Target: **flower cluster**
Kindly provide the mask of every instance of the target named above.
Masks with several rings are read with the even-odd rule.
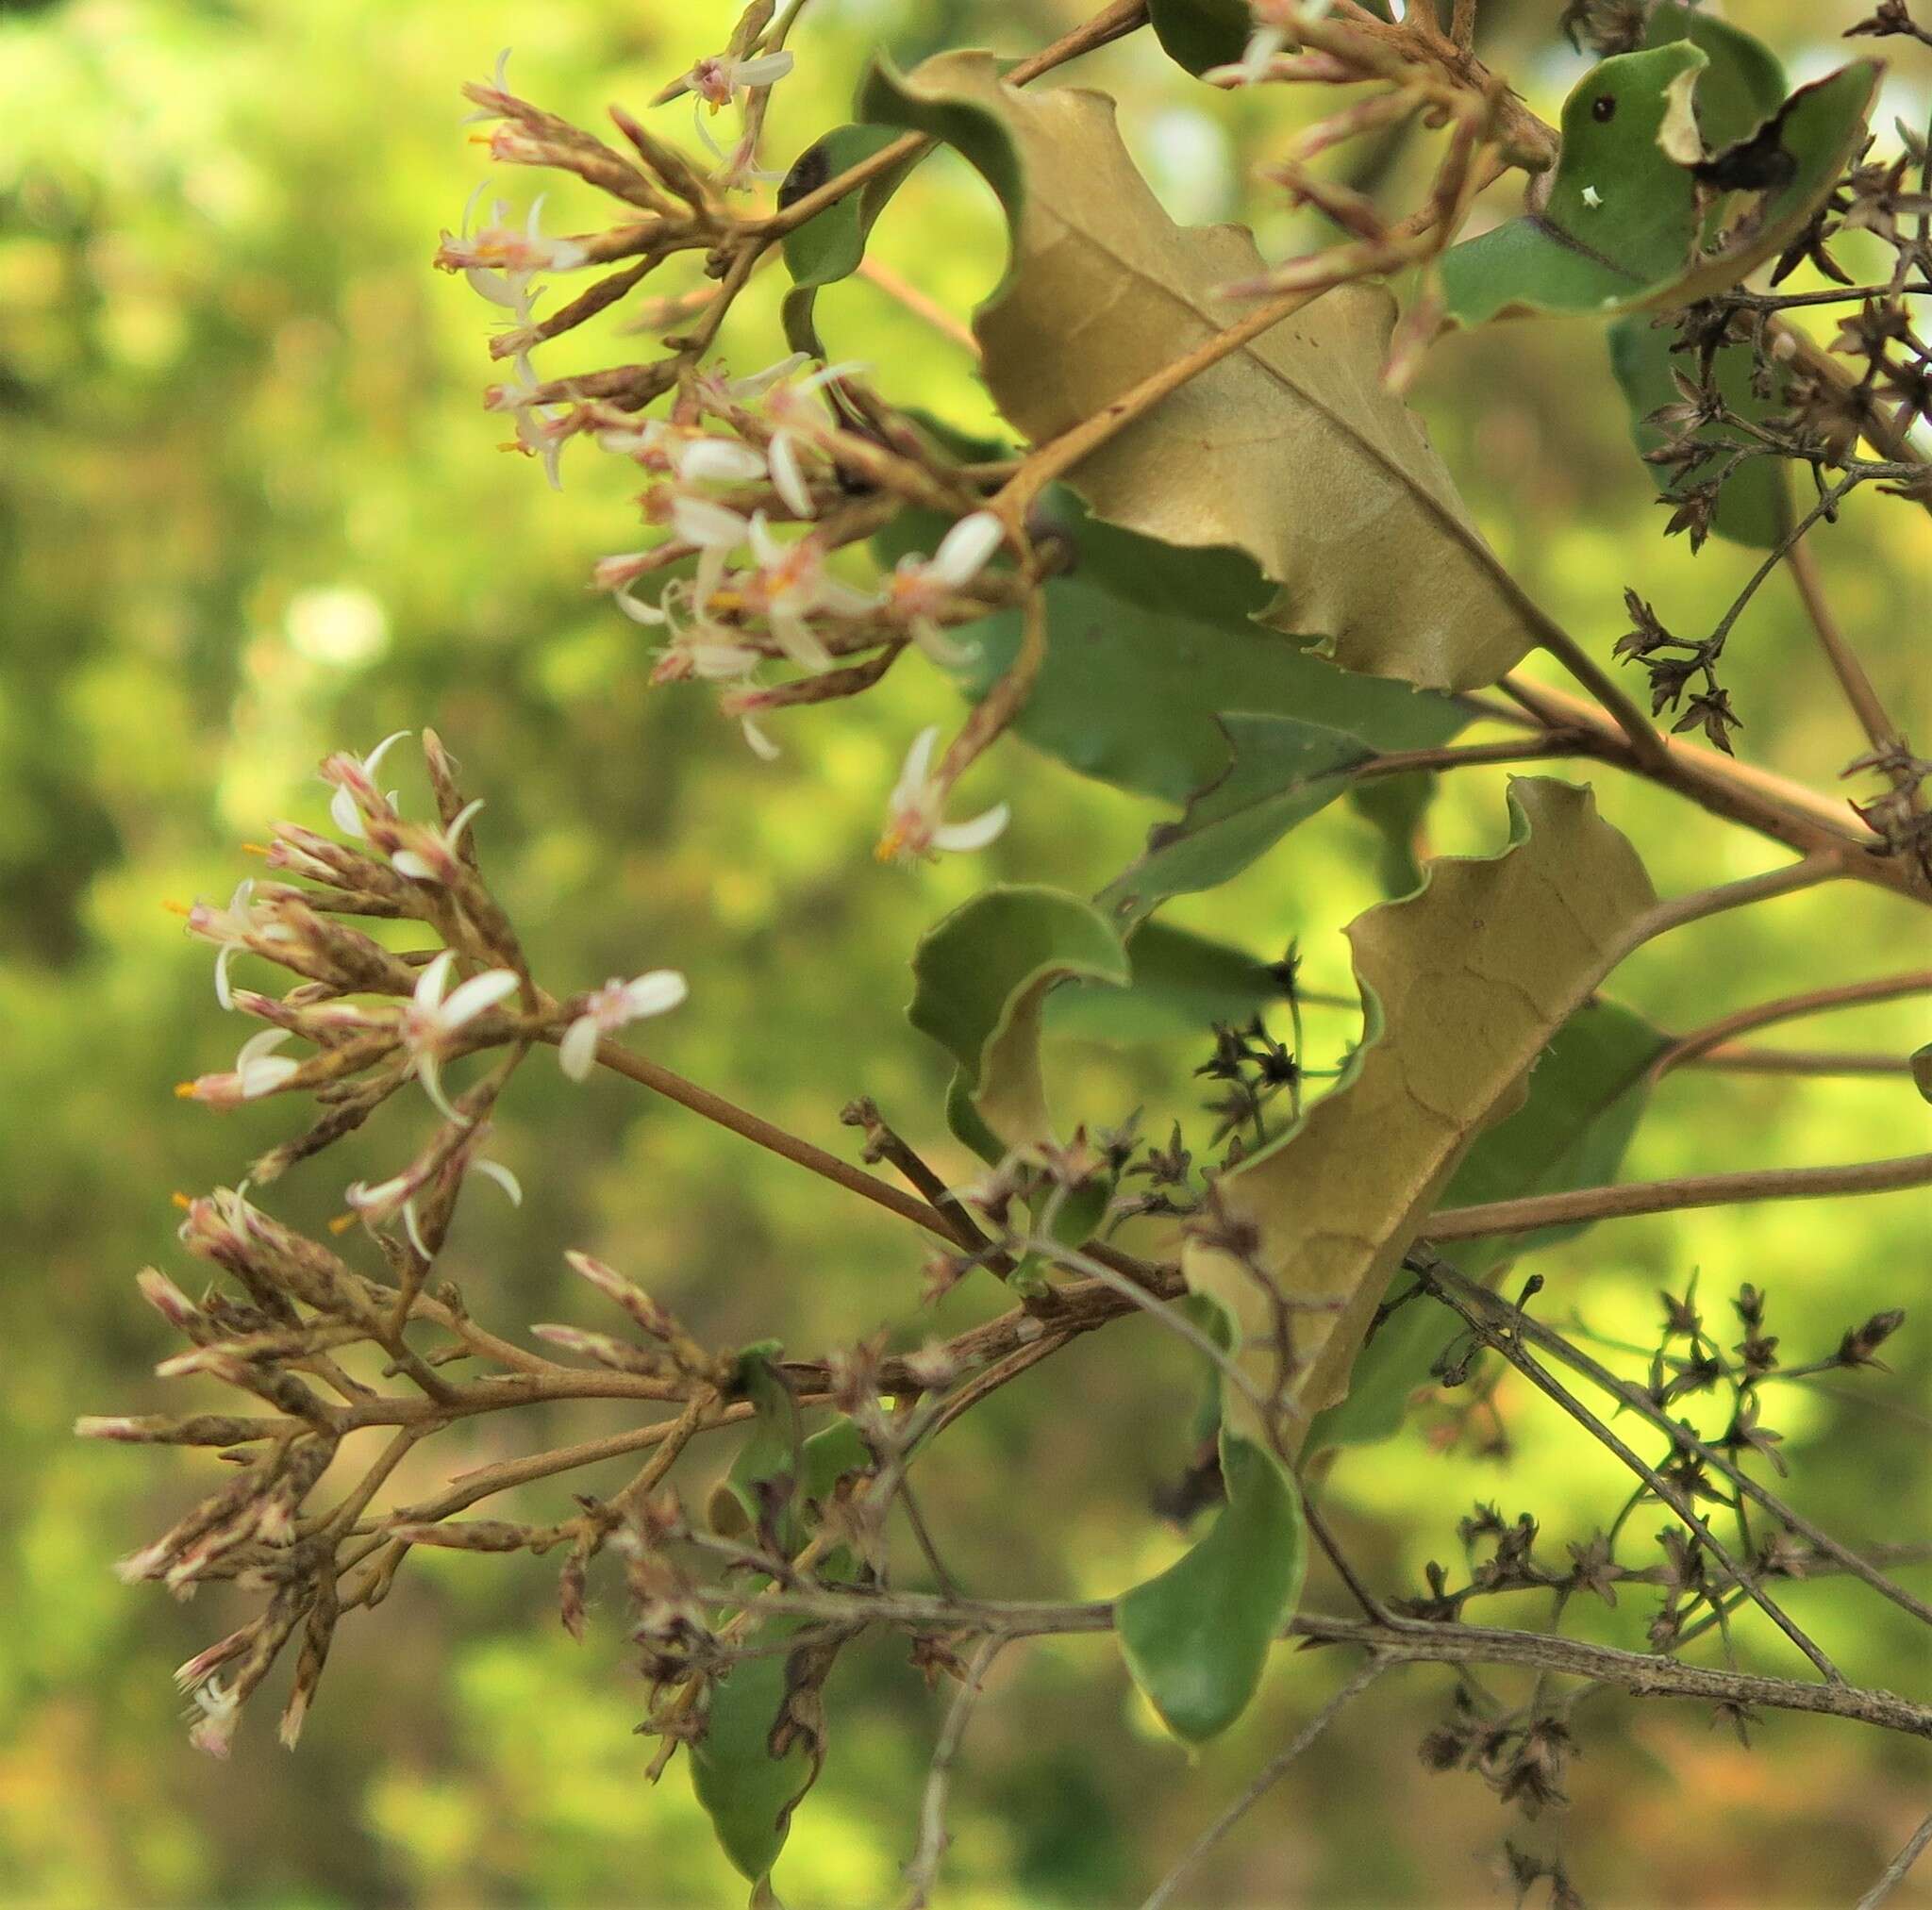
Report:
[[[1026,589],[1024,546],[985,505],[987,483],[863,385],[860,367],[794,353],[749,375],[732,375],[710,349],[729,306],[762,249],[758,224],[731,210],[726,195],[762,174],[754,162],[765,101],[794,58],[747,23],[725,51],[695,61],[653,104],[691,96],[694,122],[716,164],[697,166],[619,108],[611,110],[629,155],[509,91],[505,58],[490,83],[466,88],[493,159],[573,174],[620,203],[622,223],[603,232],[559,237],[544,233],[541,194],[520,220],[499,200],[478,224],[482,185],[436,257],[506,316],[491,349],[511,374],[487,390],[485,405],[513,421],[511,447],[536,458],[558,486],[566,446],[579,438],[635,466],[643,480],[636,501],[649,542],[599,561],[592,577],[621,611],[659,637],[652,681],[707,683],[761,758],[779,754],[764,720],[774,711],[862,693],[909,648],[950,670],[971,662],[974,649],[947,632],[1013,605]],[[624,298],[665,258],[696,250],[722,282],[706,295],[682,295],[666,308],[691,326],[659,360],[545,380],[534,365],[537,349]],[[998,830],[939,821],[953,783],[995,736],[1024,690],[1017,685],[997,704],[1001,723],[974,725],[926,777],[933,743],[923,740],[889,805],[882,854],[903,857],[984,843]],[[924,546],[883,569],[871,555],[873,540],[908,508],[942,524]],[[615,267],[582,293],[542,317],[541,275]],[[744,131],[728,155],[709,134],[708,121],[741,102]],[[993,561],[1009,544],[1015,569]]]

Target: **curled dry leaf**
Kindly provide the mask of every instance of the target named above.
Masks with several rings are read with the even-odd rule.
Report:
[[[1099,518],[1175,546],[1236,546],[1251,555],[1281,592],[1265,618],[1275,628],[1310,637],[1343,667],[1445,689],[1491,684],[1539,642],[1540,616],[1493,557],[1414,416],[1381,383],[1394,305],[1382,288],[1338,288],[1192,378],[1073,468],[1068,480]],[[860,91],[864,115],[949,141],[986,176],[1005,207],[1012,234],[1008,273],[974,316],[988,387],[1007,418],[1038,443],[1068,431],[1253,309],[1221,290],[1266,270],[1251,234],[1237,226],[1180,227],[1166,213],[1122,144],[1110,98],[1081,88],[1025,93],[1003,82],[992,56],[971,52],[938,55],[907,76],[881,63]]]

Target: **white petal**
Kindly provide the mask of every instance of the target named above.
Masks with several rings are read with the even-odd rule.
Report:
[[[434,1008],[441,1000],[455,958],[454,952],[445,948],[427,965],[419,978],[413,993],[413,999],[418,1007]]]
[[[799,382],[798,390],[802,394],[818,390],[843,376],[864,373],[872,369],[867,361],[848,360],[824,365]]]
[[[746,87],[772,85],[786,76],[793,69],[794,54],[789,50],[776,52],[736,62],[733,77],[735,85]]]
[[[487,302],[507,309],[519,310],[525,296],[527,274],[508,274],[492,268],[476,266],[464,269],[463,275],[471,290]]]
[[[680,495],[674,498],[672,508],[673,528],[681,540],[700,549],[728,552],[745,541],[750,530],[745,519],[738,513],[707,499]]]
[[[485,805],[485,799],[479,797],[473,800],[463,807],[452,821],[445,835],[445,840],[454,848],[458,842],[472,819]]]
[[[704,481],[733,482],[757,480],[765,474],[765,460],[752,446],[720,437],[688,440],[673,455],[680,477]]]
[[[519,976],[508,969],[497,969],[476,975],[461,983],[441,1005],[439,1020],[445,1031],[458,1028],[517,990],[520,986]]]
[[[500,1163],[487,1159],[477,1159],[472,1163],[474,1171],[481,1173],[500,1186],[514,1206],[519,1207],[523,1204],[523,1190],[520,1181],[511,1170]]]
[[[218,951],[215,967],[215,989],[219,1005],[225,1010],[233,1010],[234,1003],[229,971],[234,957],[240,951],[235,943],[225,943]]]
[[[913,803],[924,793],[928,781],[930,761],[941,731],[937,724],[923,728],[915,738],[908,751],[892,795],[893,806],[901,806]]]
[[[342,834],[359,839],[364,837],[366,833],[359,811],[348,788],[339,785],[330,798],[329,812],[332,820]]]
[[[818,591],[818,607],[839,616],[851,617],[869,616],[877,609],[876,596],[863,592],[837,578],[827,576],[821,579]]]
[[[770,447],[770,472],[773,483],[780,498],[796,516],[808,519],[814,515],[814,507],[810,492],[805,482],[791,435],[780,431],[772,440]]]
[[[726,155],[708,129],[702,96],[695,96],[693,107],[693,126],[701,141],[707,148],[713,158],[722,163],[725,161]]]
[[[635,622],[648,625],[661,625],[669,622],[667,614],[657,605],[645,603],[632,595],[629,583],[613,592],[613,600],[621,611]]]
[[[391,734],[377,744],[363,760],[363,768],[373,782],[382,759],[394,744],[411,734],[409,730],[406,729]]]
[[[642,1019],[666,1012],[678,1006],[689,995],[689,986],[686,978],[679,971],[660,970],[641,974],[625,985],[623,992],[627,1016],[631,1019]]]
[[[734,681],[749,675],[762,659],[759,653],[738,645],[719,643],[687,642],[678,646],[690,659],[694,674],[707,681]]]
[[[256,880],[253,876],[242,878],[232,893],[227,907],[231,914],[242,914],[250,905],[256,886]]]
[[[991,511],[979,511],[958,520],[946,534],[926,569],[928,575],[950,587],[958,588],[971,581],[985,566],[1005,540],[1005,528],[999,517]]]
[[[787,656],[806,670],[817,672],[831,668],[834,658],[822,640],[804,621],[792,614],[774,611],[769,619],[773,635]]]
[[[243,1071],[263,1056],[271,1055],[291,1038],[291,1031],[282,1028],[273,1027],[258,1032],[244,1042],[237,1056],[237,1072]]]
[[[437,871],[426,859],[415,851],[406,849],[395,852],[391,858],[392,868],[399,873],[411,880],[435,883],[439,878]]]
[[[299,1071],[301,1064],[294,1056],[265,1055],[239,1066],[240,1088],[242,1099],[251,1100],[272,1092],[283,1085]]]
[[[600,1032],[594,1016],[585,1015],[573,1020],[560,1041],[558,1051],[560,1067],[570,1079],[581,1082],[589,1077],[593,1069]]]
[[[411,1245],[425,1262],[434,1258],[421,1232],[416,1200],[412,1198],[404,1204],[403,1215],[405,1229]]]
[[[460,1113],[450,1101],[441,1085],[439,1062],[433,1055],[425,1054],[418,1057],[417,1071],[426,1094],[436,1107],[449,1120],[462,1125],[470,1124],[469,1118]]]
[[[910,623],[910,634],[921,650],[937,663],[947,669],[958,669],[974,660],[979,654],[978,645],[955,641],[929,617],[915,617]]]
[[[768,762],[777,760],[782,754],[781,748],[749,717],[741,717],[741,728],[746,743],[760,759]]]
[[[771,535],[765,512],[754,512],[746,532],[757,560],[761,567],[769,568],[783,561],[787,555],[787,547]]]
[[[1004,832],[1010,819],[1010,806],[1003,801],[973,820],[958,823],[941,823],[932,833],[932,846],[938,850],[953,852],[971,852],[986,847]]]
[[[734,397],[743,398],[757,395],[801,368],[809,361],[808,355],[802,352],[794,352],[758,372],[733,382],[727,387]]]

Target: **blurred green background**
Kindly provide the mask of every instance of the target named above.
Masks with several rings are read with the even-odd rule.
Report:
[[[577,446],[557,495],[480,409],[489,309],[427,261],[481,171],[455,90],[511,43],[518,90],[591,124],[724,42],[726,8],[626,0],[77,0],[0,8],[0,1901],[30,1904],[721,1903],[742,1899],[676,1769],[651,1793],[619,1600],[607,1585],[581,1647],[558,1630],[549,1564],[419,1553],[386,1607],[345,1625],[298,1754],[252,1715],[226,1766],[187,1749],[168,1670],[235,1620],[220,1587],[183,1606],[108,1570],[209,1484],[208,1456],[74,1444],[76,1412],[180,1408],[189,1395],[150,1376],[171,1346],[130,1279],[151,1258],[186,1279],[168,1194],[228,1180],[291,1117],[280,1104],[224,1120],[170,1098],[177,1078],[225,1065],[237,1040],[165,900],[225,896],[271,818],[322,819],[321,755],[434,722],[487,798],[480,847],[552,988],[665,963],[690,972],[692,1003],[641,1034],[666,1062],[835,1148],[842,1102],[865,1091],[943,1162],[941,1065],[903,1022],[907,955],[918,930],[995,873],[1095,887],[1129,857],[1152,815],[1009,744],[967,788],[1011,796],[1018,821],[993,854],[908,873],[870,859],[886,791],[912,730],[958,708],[942,682],[909,666],[865,701],[779,722],[784,760],[758,765],[699,693],[647,689],[647,638],[583,587],[592,559],[638,541],[624,472]],[[497,1150],[530,1188],[523,1210],[468,1203],[449,1261],[485,1320],[606,1322],[559,1254],[578,1245],[616,1261],[722,1344],[771,1332],[801,1351],[851,1342],[889,1318],[917,1339],[918,1239],[620,1081],[572,1091],[540,1055],[504,1109]],[[1849,1902],[1927,1806],[1932,1752],[1837,1724],[1767,1719],[1749,1756],[1699,1712],[1600,1696],[1584,1706],[1572,1812],[1524,1835],[1563,1852],[1592,1902]],[[1101,1640],[1008,1652],[956,1780],[950,1901],[980,1905],[1135,1902],[1339,1675],[1325,1657],[1279,1654],[1261,1703],[1193,1765],[1151,1724]],[[1666,542],[1593,327],[1557,324],[1450,343],[1416,395],[1487,532],[1541,601],[1604,655],[1632,583],[1679,627],[1711,620],[1756,556]],[[922,1499],[955,1573],[988,1595],[1104,1597],[1161,1565],[1181,1543],[1148,1500],[1184,1464],[1194,1375],[1152,1328],[1118,1324],[950,1433]],[[1475,1777],[1424,1774],[1413,1746],[1449,1700],[1446,1673],[1389,1678],[1275,1791],[1198,1880],[1198,1902],[1446,1902],[1490,1898],[1510,1817]],[[1771,1290],[1773,1328],[1803,1357],[1880,1306],[1920,1304],[1932,1204],[1894,1197],[1617,1224],[1544,1259],[1547,1315],[1645,1338],[1659,1287],[1701,1268],[1711,1310],[1744,1278]],[[1621,1502],[1613,1463],[1506,1383],[1507,1463],[1444,1409],[1337,1465],[1330,1502],[1378,1584],[1412,1589],[1476,1497],[1543,1518],[1553,1557]],[[941,1707],[891,1643],[863,1643],[834,1679],[835,1749],[777,1874],[794,1905],[890,1901]],[[1866,890],[1790,899],[1679,935],[1631,964],[1616,991],[1673,1028],[1757,998],[1925,961],[1924,915]],[[1666,1085],[1628,1164],[1632,1175],[1854,1158],[1923,1147],[1927,1112],[1902,1080],[1808,1081],[1684,1071]],[[1853,1541],[1927,1537],[1928,1331],[1914,1317],[1886,1374],[1790,1392],[1782,1417],[1799,1500]],[[1164,63],[1144,34],[1069,74],[1119,93],[1128,140],[1177,216],[1253,216],[1273,251],[1307,241],[1246,183],[1307,102],[1213,95]],[[871,49],[1041,45],[1079,16],[1073,5],[813,0],[767,144],[780,165],[837,118]],[[1299,935],[1317,987],[1345,983],[1340,925],[1374,897],[1368,826],[1334,810],[1229,890],[1174,911],[1269,955]],[[1868,500],[1816,542],[1834,598],[1885,692],[1923,732],[1932,527],[1919,512]],[[1826,784],[1858,746],[1779,579],[1732,645],[1749,754]],[[900,192],[874,249],[909,281],[961,313],[998,275],[1002,234],[984,189],[941,158]],[[826,296],[827,334],[897,398],[986,421],[968,357],[869,283]],[[1599,783],[1666,890],[1770,865],[1764,846],[1612,778]],[[1924,1693],[1926,1644],[1890,1606],[1824,1582],[1790,1595],[1852,1678]],[[1097,1119],[1193,1105],[1196,1041],[1126,1057],[1070,1050],[1068,1105]],[[592,1407],[482,1423],[432,1444],[397,1489],[418,1495],[446,1470],[621,1423]],[[1545,6],[1487,4],[1493,57],[1549,114],[1577,71]],[[406,1158],[418,1138],[404,1107],[275,1190],[275,1210],[319,1224],[349,1178]],[[1806,75],[1825,68],[1861,0],[1735,7]],[[1504,835],[1500,778],[1478,772],[1446,790],[1431,825],[1438,847],[1492,849]],[[1800,1037],[1903,1050],[1927,1038],[1924,1004],[1843,1017]],[[740,371],[777,356],[768,280],[726,338]],[[1888,105],[1923,125],[1932,66],[1905,57]],[[1650,1599],[1576,1621],[1639,1646]],[[607,324],[544,370],[628,356]],[[599,220],[588,194],[552,187],[551,231]],[[1802,1669],[1746,1619],[1740,1647],[1770,1669]],[[504,1516],[558,1517],[563,1484],[503,1503]],[[970,1282],[929,1326],[949,1331],[989,1306]],[[685,1462],[691,1496],[728,1459],[718,1445]]]

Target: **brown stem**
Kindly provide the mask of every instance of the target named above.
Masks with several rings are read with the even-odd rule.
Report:
[[[1653,1079],[1700,1058],[1740,1035],[1831,1009],[1883,1002],[1932,992],[1932,968],[1794,994],[1738,1010],[1685,1036],[1660,1056],[1653,1070]]]
[[[1708,1050],[1695,1058],[1693,1065],[1720,1071],[1832,1077],[1853,1077],[1908,1073],[1912,1068],[1908,1056],[1890,1053],[1783,1049],[1726,1044]]]
[[[1872,744],[1882,750],[1899,742],[1899,730],[1886,710],[1859,657],[1843,636],[1825,598],[1815,556],[1808,542],[1801,540],[1786,554],[1789,570],[1815,632],[1846,697]]]
[[[1441,1210],[1430,1216],[1421,1231],[1424,1237],[1439,1242],[1529,1232],[1548,1226],[1764,1201],[1868,1194],[1932,1186],[1932,1153],[1840,1166],[1756,1171],[1600,1188]]]

